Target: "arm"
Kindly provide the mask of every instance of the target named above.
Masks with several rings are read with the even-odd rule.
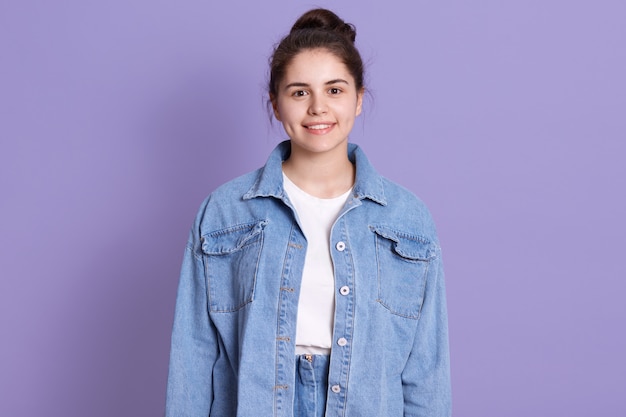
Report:
[[[449,359],[447,314],[443,268],[440,249],[438,256],[430,262],[426,285],[425,294],[413,347],[402,375],[404,398],[404,417],[449,417],[451,413],[451,397]]]
[[[212,371],[217,355],[217,334],[208,313],[207,293],[203,259],[198,252],[197,239],[192,232],[184,256],[178,289],[174,322],[172,334],[166,405],[166,417],[190,416],[209,416],[213,398]]]

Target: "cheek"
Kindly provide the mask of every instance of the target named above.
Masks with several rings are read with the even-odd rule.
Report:
[[[297,118],[298,113],[298,109],[293,104],[289,105],[281,105],[280,102],[277,108],[280,118],[279,120],[284,123],[290,123],[294,122]]]
[[[345,119],[353,119],[357,117],[360,113],[361,109],[357,102],[353,102],[348,105],[346,105],[342,112],[342,115],[343,113]]]

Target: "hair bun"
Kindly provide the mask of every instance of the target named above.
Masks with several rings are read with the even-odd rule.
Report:
[[[324,30],[335,33],[349,39],[353,43],[355,42],[356,34],[356,30],[353,25],[345,22],[330,10],[320,8],[311,10],[302,15],[294,24],[291,30],[292,34],[294,31],[312,29]]]

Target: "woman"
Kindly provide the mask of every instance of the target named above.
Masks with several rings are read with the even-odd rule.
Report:
[[[263,168],[231,181],[214,191],[203,203],[190,234],[180,279],[172,341],[167,400],[167,416],[257,417],[262,416],[347,416],[351,417],[450,416],[449,362],[445,294],[440,250],[432,220],[423,203],[411,193],[377,174],[358,147],[348,143],[348,136],[361,110],[364,92],[362,59],[354,45],[355,29],[328,10],[318,9],[305,13],[275,49],[270,68],[269,97],[275,117],[281,122],[290,139],[278,145]]]

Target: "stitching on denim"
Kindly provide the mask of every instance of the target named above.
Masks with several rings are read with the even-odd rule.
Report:
[[[428,244],[430,245],[434,243],[425,236],[421,235],[413,234],[406,232],[387,226],[383,224],[368,225],[371,231],[380,235],[388,239],[391,238],[384,233],[386,230],[392,232],[397,236],[418,242]]]
[[[254,301],[256,290],[257,277],[259,269],[259,266],[262,255],[264,239],[264,235],[261,230],[258,234],[260,241],[254,241],[254,243],[259,245],[258,254],[254,268],[251,293],[243,302],[237,305],[220,308],[215,308],[211,307],[211,290],[207,291],[209,302],[209,308],[211,312],[218,313],[228,313],[238,311]],[[205,272],[206,280],[209,281],[209,262],[205,262]],[[251,244],[240,247],[237,251],[241,250],[247,246],[251,246]],[[208,257],[213,255],[204,255]]]
[[[374,234],[395,243],[393,247],[393,251],[404,260],[411,263],[420,262],[428,262],[436,258],[437,258],[439,247],[431,241],[424,237],[419,235],[415,235],[404,232],[385,226],[370,225],[369,228]],[[399,239],[405,239],[414,242],[427,245],[427,252],[426,257],[418,256],[409,256],[398,249],[396,246],[402,243]],[[392,232],[394,236],[390,236],[388,232]]]
[[[418,320],[421,314],[421,309],[424,302],[420,303],[418,310],[416,314],[407,314],[399,312],[394,309],[383,301],[381,297],[382,291],[381,267],[380,256],[379,257],[380,250],[379,239],[381,238],[389,240],[389,239],[376,233],[374,234],[376,255],[377,271],[378,295],[375,302],[377,302],[391,313],[398,316],[414,320]],[[418,262],[424,262],[427,264],[425,274],[426,275],[428,271],[429,261],[415,261]],[[424,286],[425,289],[426,282]]]
[[[262,229],[268,224],[268,220],[264,219],[257,219],[247,223],[242,223],[230,226],[226,228],[219,229],[202,235],[206,237],[211,236],[220,236],[232,233],[238,231],[246,229],[251,229],[257,226],[261,226]]]

